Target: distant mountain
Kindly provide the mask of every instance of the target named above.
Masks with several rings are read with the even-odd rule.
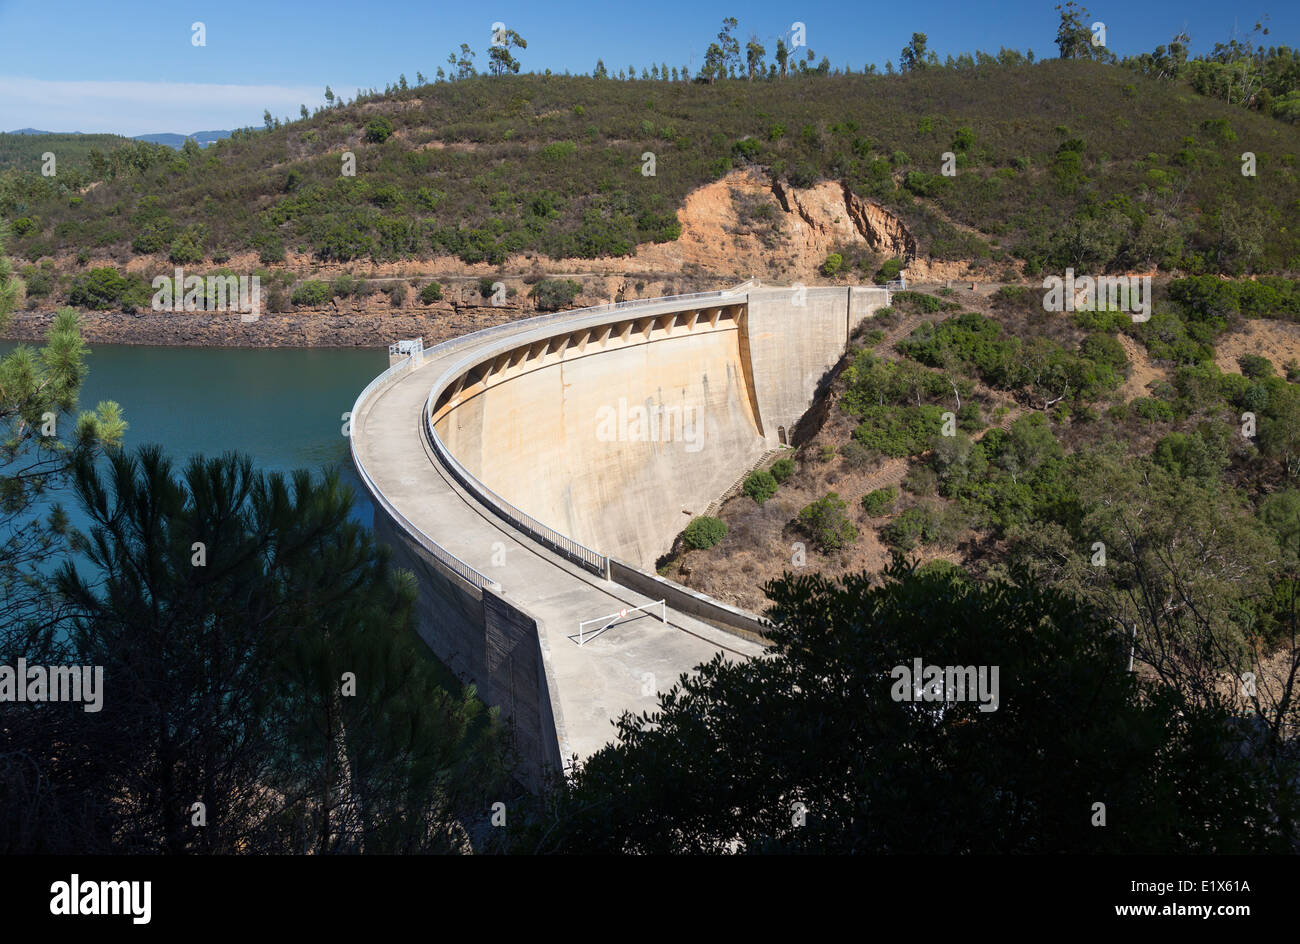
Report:
[[[227,130],[193,132],[195,133],[184,135],[173,133],[159,133],[135,136],[134,139],[168,146],[178,150],[182,147],[187,138],[193,138],[202,148],[213,142],[230,136],[231,132]]]
[[[133,140],[139,140],[168,146],[178,150],[183,146],[185,140],[192,137],[201,147],[205,147],[215,141],[229,137],[232,131],[227,130],[212,130],[195,132],[189,135],[185,135],[174,133],[158,133],[134,136]],[[31,128],[21,128],[7,133],[18,135],[38,135],[65,134],[61,132],[53,132]],[[68,134],[80,135],[82,132],[73,132]]]

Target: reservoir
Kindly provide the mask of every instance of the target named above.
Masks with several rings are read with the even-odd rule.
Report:
[[[101,400],[117,400],[128,424],[123,445],[128,450],[149,442],[161,445],[180,471],[192,454],[217,455],[230,450],[249,454],[258,470],[287,472],[295,468],[319,469],[335,465],[356,495],[355,517],[369,525],[371,517],[370,501],[354,470],[342,427],[359,391],[388,366],[386,349],[203,348],[92,344],[86,358],[89,374],[80,394],[80,409],[91,409]],[[67,495],[51,491],[48,501],[62,501],[77,527],[85,520]],[[0,355],[18,346],[15,342],[0,342]]]

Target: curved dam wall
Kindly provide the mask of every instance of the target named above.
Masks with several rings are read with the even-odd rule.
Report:
[[[764,288],[714,299],[689,299],[590,316],[575,312],[574,324],[554,323],[542,336],[485,346],[479,357],[431,398],[431,417],[439,438],[469,474],[527,514],[588,547],[650,572],[684,526],[781,442],[811,404],[844,350],[853,328],[889,301],[884,288]]]
[[[510,721],[525,783],[538,791],[573,758],[587,757],[614,736],[611,719],[626,711],[654,710],[644,678],[672,679],[723,651],[741,659],[762,652],[761,626],[753,616],[656,576],[652,565],[690,518],[705,509],[801,420],[858,323],[889,301],[886,290],[738,288],[729,291],[559,313],[499,326],[413,352],[376,378],[358,397],[351,415],[352,460],[375,505],[375,534],[418,579],[417,628],[432,651]],[[580,621],[667,599],[663,623],[651,617],[621,626],[581,648],[574,637]]]

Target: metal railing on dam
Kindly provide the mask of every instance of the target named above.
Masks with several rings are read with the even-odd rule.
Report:
[[[423,358],[424,350],[415,350],[403,360],[391,366],[372,380],[359,394],[349,416],[349,444],[353,463],[360,477],[375,501],[432,555],[451,571],[478,589],[488,588],[499,589],[499,583],[484,575],[442,547],[407,518],[386,498],[368,473],[357,452],[355,439],[352,434],[351,422],[358,416],[366,399],[396,376],[418,365]]]
[[[609,576],[609,561],[608,557],[551,528],[515,506],[470,474],[443,444],[434,427],[429,401],[426,401],[423,426],[426,437],[444,465],[462,485],[485,505],[508,522],[534,539],[604,579]]]

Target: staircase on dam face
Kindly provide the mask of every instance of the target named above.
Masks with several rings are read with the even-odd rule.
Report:
[[[777,457],[783,453],[793,451],[792,447],[784,446],[779,447],[765,451],[754,464],[733,483],[721,496],[710,503],[702,514],[706,516],[717,517],[724,503],[742,492],[745,479],[754,472],[766,468],[774,462]]]

